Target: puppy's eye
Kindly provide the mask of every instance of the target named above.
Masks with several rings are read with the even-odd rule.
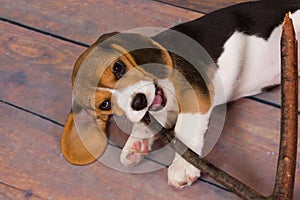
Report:
[[[105,100],[105,101],[101,103],[98,107],[101,111],[102,110],[107,111],[111,109],[111,101],[109,100]]]
[[[115,75],[116,79],[120,79],[126,72],[126,65],[121,61],[116,61],[118,62],[114,63],[113,68],[113,74]]]

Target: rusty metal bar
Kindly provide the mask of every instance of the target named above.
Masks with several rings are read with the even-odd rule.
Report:
[[[217,181],[242,198],[250,200],[257,199],[292,199],[293,193],[296,163],[297,143],[297,130],[298,118],[297,109],[298,95],[297,44],[291,20],[287,14],[284,21],[282,38],[281,42],[282,50],[282,110],[280,140],[280,146],[277,170],[275,187],[271,196],[266,197],[256,191],[232,176],[208,162],[205,158],[201,158],[184,144],[170,133],[153,117],[149,113],[144,122],[148,124],[150,128],[159,133],[159,137],[163,143],[172,145],[170,146],[185,159],[204,173]]]

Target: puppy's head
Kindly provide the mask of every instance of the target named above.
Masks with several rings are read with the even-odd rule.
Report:
[[[170,73],[168,69],[172,67],[172,61],[167,51],[160,45],[148,37],[136,34],[128,33],[113,33],[102,36],[79,57],[75,64],[72,76],[73,96],[73,104],[72,109],[67,119],[62,137],[62,151],[66,159],[72,163],[81,165],[90,163],[94,161],[104,152],[107,142],[106,136],[107,122],[111,115],[125,116],[131,121],[135,123],[141,121],[147,111],[158,111],[166,106],[166,97],[163,90],[158,83],[159,80],[166,79]]]

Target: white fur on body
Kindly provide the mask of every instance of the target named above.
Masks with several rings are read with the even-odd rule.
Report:
[[[250,36],[237,31],[226,41],[223,52],[217,61],[218,69],[216,73],[221,79],[221,84],[218,78],[214,78],[215,92],[213,107],[206,114],[177,113],[178,109],[174,93],[170,92],[166,94],[168,101],[166,108],[162,111],[153,114],[160,122],[168,127],[172,127],[175,123],[175,136],[200,155],[204,144],[204,135],[207,130],[211,111],[214,106],[246,96],[253,95],[261,92],[264,87],[280,84],[280,42],[282,27],[281,25],[274,29],[268,40],[265,40],[260,37],[254,35]],[[200,175],[200,171],[176,154],[175,158],[168,170],[168,183],[178,188],[182,188],[191,185]],[[128,155],[134,153],[131,147],[134,141],[149,137],[149,147],[153,142],[153,134],[146,128],[141,128],[139,124],[136,124],[131,135],[122,151],[121,162],[127,166],[140,162],[141,156],[136,155],[136,160],[127,160]],[[291,15],[294,22],[297,37],[300,42],[300,10]],[[159,84],[167,91],[170,87],[173,92],[173,85],[167,80],[163,80]],[[171,110],[173,116],[166,120],[166,113]],[[126,110],[128,103],[124,103],[124,110]],[[153,90],[150,98],[148,99],[153,99]],[[298,46],[298,57],[300,53],[300,49]],[[124,92],[120,97],[124,99]],[[138,120],[143,115],[138,115]],[[135,115],[131,117],[135,120]],[[154,86],[151,86],[152,91]]]
[[[274,29],[268,41],[254,35],[250,36],[237,31],[228,39],[224,46],[224,51],[217,61],[218,69],[217,73],[222,78],[223,85],[217,84],[215,79],[215,105],[222,104],[242,97],[256,94],[261,92],[264,87],[280,84],[280,43],[282,28],[282,24]],[[300,10],[291,15],[296,32],[296,36],[299,41],[300,35]],[[298,58],[300,54],[300,49],[298,45]],[[225,93],[225,99],[223,95],[218,95]]]
[[[224,51],[217,61],[218,68],[217,72],[222,81],[222,86],[216,77],[214,83],[215,87],[214,106],[246,96],[253,95],[261,92],[264,87],[280,84],[280,41],[282,29],[281,25],[275,28],[268,40],[265,40],[256,36],[250,36],[237,31],[228,39],[224,46]],[[179,188],[190,185],[196,173],[200,175],[200,171],[187,162],[177,156],[176,156],[173,163],[168,170],[168,183]],[[204,134],[206,131],[210,115],[210,111],[203,115],[199,114],[203,121],[203,129],[198,131],[197,138],[191,138],[195,130],[192,130],[190,125],[183,130],[179,130],[175,128],[176,136],[180,139],[192,149],[200,155],[204,142]],[[300,41],[300,10],[291,15],[293,21],[297,39]],[[188,117],[192,123],[197,124],[191,114],[179,114],[179,119],[183,116]],[[300,55],[300,48],[298,45],[298,58]],[[177,120],[176,126],[179,124]],[[185,185],[181,184],[183,183],[188,183]]]

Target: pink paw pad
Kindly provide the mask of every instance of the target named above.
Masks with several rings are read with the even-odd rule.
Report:
[[[126,157],[126,159],[131,161],[135,161],[139,159],[139,155],[133,152],[129,153]]]
[[[193,182],[197,181],[198,177],[196,176],[192,176],[194,177],[189,177],[189,179],[192,183]]]
[[[131,149],[138,153],[144,154],[148,154],[149,149],[148,142],[146,139],[141,140],[143,141],[135,141],[132,145]]]
[[[141,150],[142,145],[141,141],[137,141],[133,143],[132,148],[134,150]]]

